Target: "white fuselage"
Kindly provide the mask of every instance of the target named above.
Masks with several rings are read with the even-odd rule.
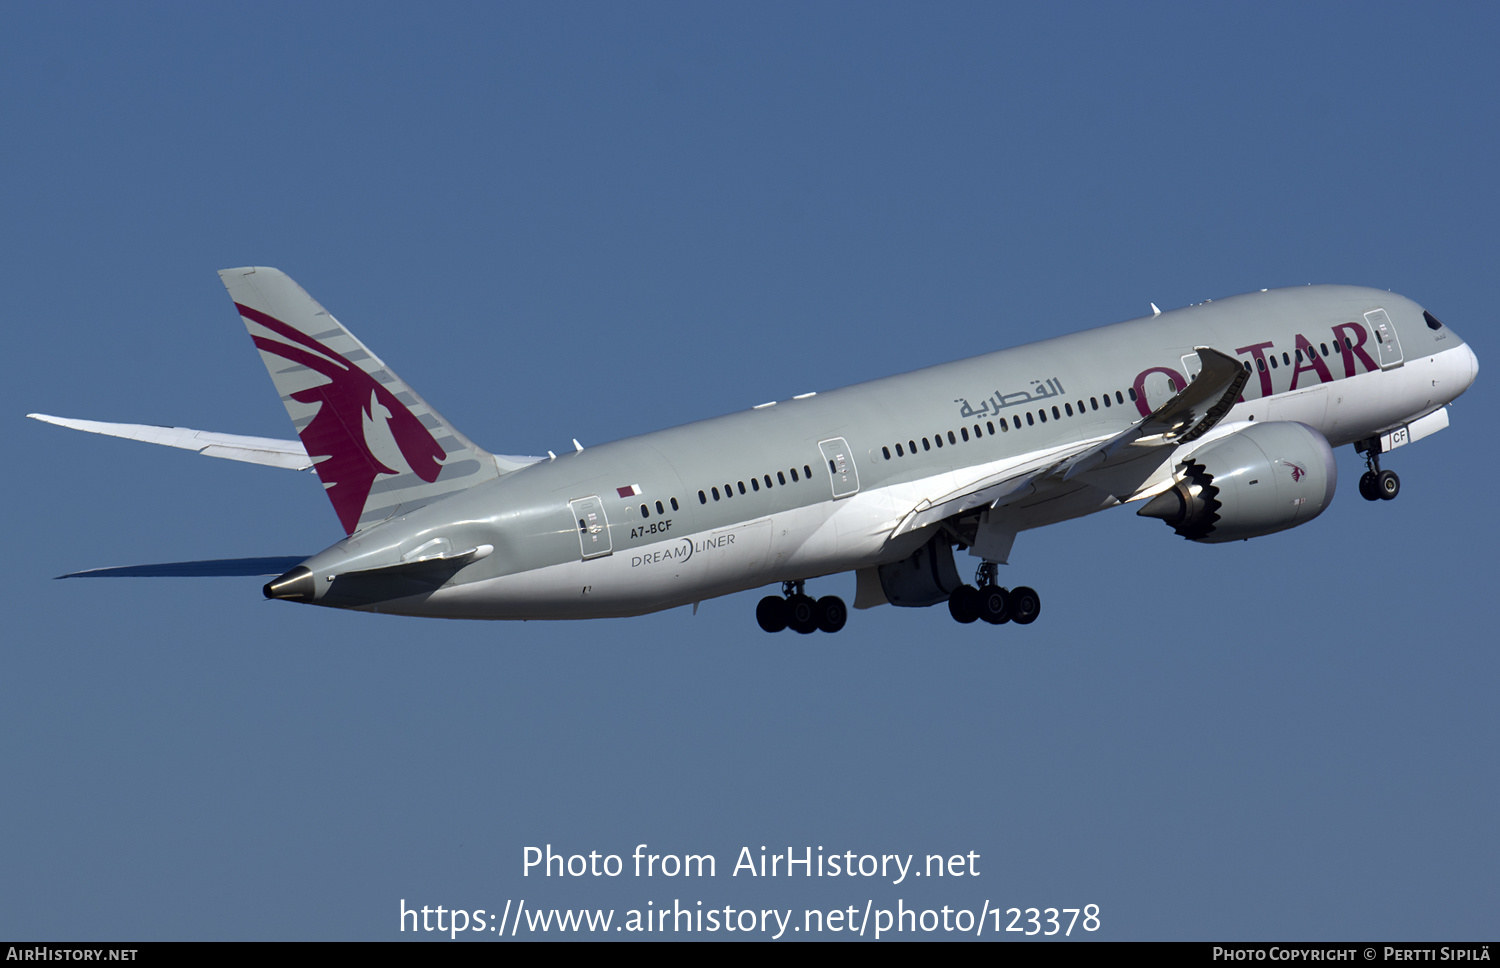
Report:
[[[659,532],[627,541],[620,513],[634,513],[634,497],[624,502],[627,512],[612,510],[610,526],[621,534],[607,555],[546,563],[476,580],[457,579],[429,595],[354,606],[376,611],[460,618],[555,619],[640,614],[770,584],[877,566],[901,560],[933,536],[933,525],[902,532],[900,526],[915,507],[1004,476],[1008,469],[1109,438],[1113,428],[1081,425],[1076,435],[1054,433],[1036,449],[1012,446],[998,453],[971,452],[977,460],[950,460],[926,473],[881,476],[884,467],[897,465],[884,440],[908,436],[907,431],[850,430],[853,421],[834,419],[809,437],[846,437],[861,484],[854,492],[834,497],[824,477],[815,486],[823,492],[796,505],[758,514],[752,501],[736,496],[745,517],[694,522],[696,482],[688,481],[676,453],[665,454],[687,506]],[[1319,431],[1333,446],[1370,439],[1440,410],[1473,383],[1478,363],[1469,347],[1457,339],[1424,347],[1408,315],[1401,330],[1410,354],[1387,368],[1371,368],[1344,350],[1350,372],[1342,372],[1337,331],[1330,353],[1327,335],[1309,333],[1307,356],[1332,378],[1326,380],[1299,356],[1295,372],[1261,362],[1293,344],[1288,336],[1237,353],[1247,363],[1258,361],[1242,397],[1208,434],[1190,443],[1158,449],[1147,471],[1134,474],[1124,489],[1086,482],[1034,482],[1003,500],[1012,531],[1026,530],[1152,496],[1171,485],[1181,461],[1196,450],[1259,422],[1296,421]],[[1109,340],[1100,337],[1100,358],[1090,363],[1093,375],[1068,371],[1067,384],[1136,385],[1144,413],[1172,391],[1152,384],[1151,369],[1129,381],[1134,372],[1094,378],[1111,365]],[[942,367],[880,382],[886,398],[900,390],[898,380],[913,380],[913,393],[928,393]],[[694,427],[708,449],[724,432],[718,419],[675,430],[677,442]],[[1213,345],[1228,343],[1226,352],[1260,337],[1257,331],[1229,337],[1219,331]],[[1180,339],[1166,339],[1162,357],[1175,362],[1183,347]],[[1093,334],[1108,334],[1115,326],[1071,337],[1070,354]],[[1094,394],[1076,401],[1079,411],[1101,412]],[[577,485],[579,494],[602,490],[598,475]],[[1008,415],[1018,429],[1005,434],[1019,441],[1024,426],[1016,413]],[[1116,413],[1133,405],[1122,397]],[[735,491],[725,483],[725,505]],[[567,530],[569,518],[558,517],[560,529]]]

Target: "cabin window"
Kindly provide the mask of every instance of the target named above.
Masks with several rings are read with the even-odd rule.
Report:
[[[680,509],[677,499],[673,496],[670,500],[670,505],[674,512]]]
[[[905,456],[902,445],[899,442],[896,446],[896,452],[898,456]]]
[[[931,447],[928,438],[924,437],[922,440],[922,446],[924,451],[930,451]]]
[[[944,447],[943,434],[939,433],[935,435],[934,439],[937,447],[940,448]]]
[[[700,504],[707,504],[707,499],[706,495],[704,491],[700,489],[698,492],[698,496],[700,500]]]
[[[1034,416],[1030,411],[1025,414],[1028,426],[1034,426],[1035,424]]]
[[[1328,347],[1326,343],[1320,343],[1319,345],[1323,357],[1329,357],[1329,351]]]
[[[967,443],[970,439],[969,433],[967,428],[961,428],[960,433],[963,441]],[[978,429],[977,424],[975,428],[977,435]]]
[[[1175,393],[1177,389],[1174,378],[1168,377],[1167,384],[1168,382],[1169,391]]]
[[[882,449],[883,455],[886,460],[891,460],[891,454],[889,449],[887,446],[883,446]]]
[[[754,491],[758,492],[760,489],[759,479],[752,477],[751,480],[751,486]]]
[[[993,422],[987,421],[986,425],[990,434],[992,435],[995,433],[994,426]],[[1002,427],[1004,427],[1004,422],[1002,419]]]
[[[1258,371],[1263,373],[1267,371],[1267,367],[1263,358],[1256,358],[1256,366]]]
[[[1074,416],[1073,408],[1071,403],[1067,403],[1069,404],[1065,404],[1065,408],[1066,415],[1070,417]]]
[[[726,483],[724,490],[726,498],[731,498],[735,495],[732,486],[732,485]]]
[[[1272,354],[1269,356],[1269,360],[1271,369],[1277,369],[1278,367],[1276,355]]]
[[[1091,397],[1090,400],[1091,408],[1096,412],[1099,408],[1098,401],[1096,397]]]
[[[1282,353],[1282,358],[1284,365],[1289,366],[1291,365],[1291,362],[1289,354],[1285,352]]]
[[[655,504],[656,511],[659,515],[665,513],[665,509],[663,503],[660,501],[656,501]]]
[[[1106,393],[1103,398],[1105,407],[1107,408],[1112,406],[1110,396]]]
[[[948,442],[951,444],[955,444],[957,441],[954,432],[950,430],[947,432]]]
[[[716,486],[711,488],[711,492],[714,500],[719,502],[720,496],[718,488]]]
[[[784,473],[779,470],[776,475],[779,483],[784,486],[787,482]]]
[[[645,518],[649,517],[649,513],[648,508],[646,504],[642,504],[640,507],[641,516]]]
[[[1128,392],[1129,397],[1131,401],[1135,401],[1138,399],[1136,390],[1132,386]],[[1119,391],[1116,392],[1117,398],[1120,396]],[[1118,401],[1123,404],[1123,399]]]
[[[1117,390],[1114,394],[1117,404],[1123,405],[1124,401],[1123,394]],[[1132,388],[1131,393],[1131,398],[1134,399],[1134,391]]]
[[[799,479],[796,468],[791,468],[789,472],[793,482],[799,481]]]
[[[804,464],[804,473],[807,479],[810,480],[812,476],[810,466]]]
[[[1051,410],[1054,420],[1061,420],[1061,413],[1058,407],[1054,406],[1051,407]]]

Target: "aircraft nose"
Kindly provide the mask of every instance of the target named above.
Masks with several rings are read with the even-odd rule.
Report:
[[[1465,389],[1472,385],[1476,378],[1479,367],[1476,355],[1467,343],[1463,346],[1467,352],[1470,373],[1465,384]]]

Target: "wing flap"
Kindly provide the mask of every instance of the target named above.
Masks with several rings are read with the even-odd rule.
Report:
[[[1049,474],[1063,461],[1093,443],[1086,442],[1074,447],[1032,456],[1001,471],[989,474],[934,499],[924,499],[901,520],[891,536],[896,537],[980,507],[994,507],[1013,499],[1033,493],[1035,483]]]

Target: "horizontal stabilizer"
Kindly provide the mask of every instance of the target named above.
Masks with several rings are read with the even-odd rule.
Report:
[[[263,586],[265,598],[302,602],[314,602],[320,599],[320,587],[326,587],[327,603],[349,598],[364,602],[372,602],[432,593],[469,564],[493,553],[494,545],[483,544],[459,553],[436,552],[428,555],[418,555],[388,565],[325,576],[326,586],[321,585],[308,565],[299,563]]]
[[[190,561],[98,568],[57,576],[58,579],[85,577],[242,577],[279,575],[304,561],[308,555]]]
[[[94,421],[33,413],[26,416],[43,422],[77,430],[195,451],[203,455],[296,470],[309,470],[315,465],[300,441],[217,433],[178,427]]]

